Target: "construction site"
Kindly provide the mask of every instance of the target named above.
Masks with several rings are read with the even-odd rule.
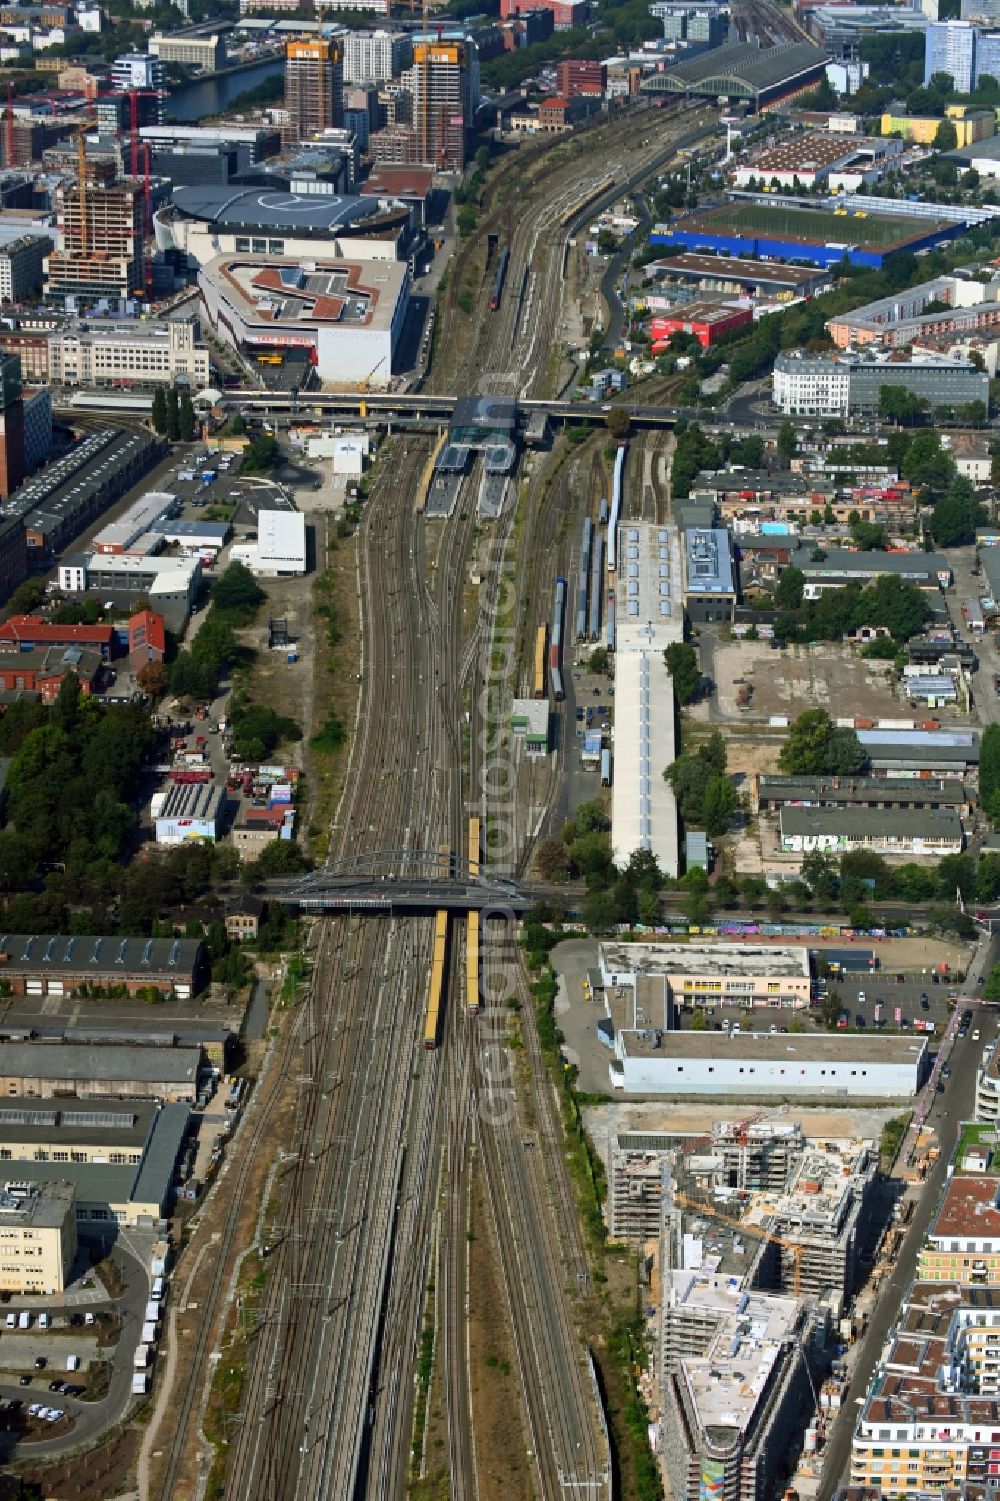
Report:
[[[608,1157],[608,1216],[611,1235],[638,1245],[648,1278],[658,1346],[658,1390],[651,1391],[671,1475],[688,1476],[681,1493],[695,1501],[706,1472],[716,1476],[728,1496],[754,1495],[748,1471],[776,1474],[787,1460],[790,1441],[815,1444],[822,1415],[840,1392],[823,1389],[852,1295],[861,1282],[865,1232],[875,1218],[877,1143],[857,1138],[811,1139],[783,1107],[739,1120],[716,1121],[706,1135],[623,1131],[610,1135]]]

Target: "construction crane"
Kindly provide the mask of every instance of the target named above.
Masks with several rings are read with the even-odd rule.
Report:
[[[385,356],[383,356],[364,378],[359,384],[359,391],[363,398],[361,402],[359,415],[363,418],[367,417],[367,403],[364,397],[368,395],[372,378],[385,362]]]
[[[801,1267],[803,1255],[803,1247],[780,1236],[765,1227],[739,1220],[723,1212],[712,1205],[684,1193],[672,1186],[671,1193],[673,1202],[716,1219],[727,1224],[745,1234],[756,1235],[790,1252],[794,1258],[793,1279],[793,1290],[797,1297],[801,1292]]]

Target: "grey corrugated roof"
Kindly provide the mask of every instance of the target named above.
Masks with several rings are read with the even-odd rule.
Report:
[[[169,1048],[5,1042],[0,1045],[0,1074],[25,1078],[62,1078],[91,1080],[98,1082],[136,1081],[146,1083],[195,1084],[201,1053],[198,1047]]]
[[[912,837],[940,837],[961,839],[962,827],[959,815],[952,809],[913,809],[829,808],[786,805],[780,811],[781,834],[834,834]]]
[[[165,1105],[160,1111],[131,1195],[136,1202],[157,1203],[163,1212],[190,1115],[188,1106],[178,1103]]]

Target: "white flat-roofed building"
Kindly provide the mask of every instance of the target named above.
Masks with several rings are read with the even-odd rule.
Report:
[[[676,526],[657,526],[645,523],[619,525],[615,573],[608,586],[615,593],[616,662],[620,663],[623,655],[631,651],[662,650],[669,645],[683,640],[684,630],[683,578],[680,534]]]
[[[624,866],[635,851],[642,849],[652,852],[664,877],[676,878],[680,873],[678,817],[675,793],[662,772],[675,758],[675,713],[673,681],[665,666],[661,649],[617,652],[615,666],[615,703],[616,707],[615,774],[612,792],[612,846],[615,863]]]
[[[52,380],[68,386],[82,385],[97,386],[161,383],[172,384],[180,377],[187,381],[193,390],[200,390],[209,385],[210,365],[208,348],[197,342],[198,327],[195,319],[171,321],[163,324],[118,323],[87,319],[86,324],[50,333],[48,341],[49,371]]]
[[[200,270],[198,280],[210,324],[220,338],[238,347],[314,350],[318,377],[344,388],[365,383],[373,389],[387,388],[394,373],[394,358],[409,304],[409,272],[404,262],[356,262],[339,259],[292,261],[268,255],[218,256]]]
[[[109,523],[93,536],[92,545],[96,554],[122,554],[127,552],[135,541],[177,507],[176,496],[166,492],[147,492],[116,520]]]
[[[258,514],[258,538],[256,543],[236,544],[231,548],[230,561],[240,561],[257,576],[272,577],[303,575],[306,570],[306,535],[304,514],[296,511],[260,510]]]
[[[810,1000],[811,976],[808,948],[804,945],[781,945],[719,942],[665,943],[654,942],[631,944],[603,943],[599,949],[599,965],[606,988],[631,987],[634,993],[638,976],[664,976],[674,1005],[687,1008],[728,1005],[807,1008]]]
[[[748,1099],[792,1097],[823,1100],[911,1100],[924,1082],[927,1064],[927,1040],[909,1037],[844,1033],[837,1035],[691,1032],[667,1031],[651,1027],[636,1031],[621,1029],[615,1036],[615,1056],[609,1070],[612,1086],[627,1093],[670,1096]]]
[[[179,63],[186,66],[198,67],[207,72],[219,72],[226,64],[226,51],[223,39],[219,34],[204,36],[168,36],[157,33],[148,41],[148,54],[165,63]]]

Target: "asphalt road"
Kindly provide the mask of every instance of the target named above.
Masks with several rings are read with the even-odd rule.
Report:
[[[973,1116],[978,1065],[987,1040],[995,1034],[998,1013],[986,1010],[974,1012],[981,1038],[974,1042],[972,1028],[964,1038],[957,1038],[950,1058],[951,1076],[942,1095],[938,1095],[927,1120],[936,1130],[940,1153],[927,1177],[899,1252],[893,1274],[882,1285],[865,1333],[840,1415],[827,1445],[817,1501],[828,1501],[840,1484],[847,1484],[852,1439],[860,1400],[864,1398],[888,1336],[898,1320],[901,1301],[915,1275],[917,1257],[925,1232],[934,1215],[945,1182],[961,1122]],[[993,944],[987,940],[980,945],[967,983],[960,988],[963,1000],[974,994]]]
[[[112,1378],[107,1396],[98,1402],[83,1401],[48,1392],[49,1381],[58,1378],[78,1382],[85,1373],[72,1374],[54,1367],[34,1374],[30,1387],[21,1387],[16,1383],[0,1384],[0,1396],[5,1402],[15,1397],[27,1405],[37,1402],[69,1412],[74,1418],[74,1425],[67,1433],[21,1446],[19,1431],[0,1427],[0,1463],[16,1458],[51,1458],[76,1448],[80,1443],[94,1439],[123,1418],[131,1400],[132,1365],[133,1353],[138,1344],[149,1284],[145,1268],[118,1242],[112,1255],[126,1278],[123,1296],[111,1303],[85,1305],[88,1311],[110,1310],[122,1315],[123,1322],[118,1345],[109,1348],[108,1356],[112,1362]],[[36,1298],[20,1304],[14,1299],[4,1311],[17,1311],[22,1306],[39,1313],[42,1304]]]

